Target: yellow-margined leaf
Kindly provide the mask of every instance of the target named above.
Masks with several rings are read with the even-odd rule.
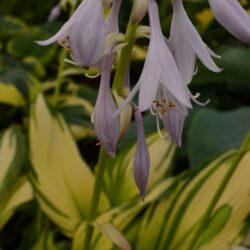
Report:
[[[2,136],[0,146],[0,159],[1,163],[0,172],[0,191],[2,186],[2,185],[12,163],[16,153],[17,149],[17,143],[15,135],[13,135],[13,133],[12,129],[8,129]]]
[[[22,135],[20,131],[17,127],[11,127],[4,132],[1,137],[0,148],[0,201],[4,196],[6,192],[8,192],[9,187],[15,182],[15,179],[18,175],[22,166],[25,155],[24,156],[25,151],[24,148]]]
[[[158,200],[163,196],[168,196],[175,190],[172,186],[181,184],[181,182],[177,182],[175,179],[171,178],[165,180],[154,187],[152,191],[148,194],[144,202],[138,199],[128,202],[124,203],[118,207],[114,208],[98,217],[97,222],[98,224],[102,224],[111,223],[117,227],[122,232],[126,235],[128,242],[132,242],[139,239],[138,235],[141,219],[142,218],[137,216],[144,210],[151,204],[152,204]],[[108,240],[104,237],[95,229],[94,246],[93,250],[109,250],[113,249]],[[148,239],[142,238],[146,241]]]
[[[109,166],[105,174],[105,189],[110,199],[111,206],[116,206],[133,198],[137,196],[139,200],[139,193],[134,181],[133,173],[133,169],[135,150],[136,146],[133,146],[132,148],[121,153],[117,155],[116,160],[110,159],[108,163]],[[166,141],[159,137],[158,133],[155,133],[147,138],[147,142],[150,156],[150,169],[148,185],[148,193],[155,185],[155,184],[162,180],[169,169],[172,159],[172,157],[175,151],[175,147],[170,141]]]
[[[8,220],[9,220],[16,210],[18,206],[29,201],[33,199],[33,191],[31,186],[27,179],[28,178],[22,177],[17,180],[14,186],[10,189],[8,194],[0,203],[0,230],[2,229]]]
[[[0,102],[6,104],[8,104],[14,106],[24,106],[25,102],[25,100],[23,96],[16,87],[12,84],[4,83],[0,82]]]
[[[32,179],[35,187],[38,200],[44,212],[62,229],[69,235],[73,235],[75,227],[86,217],[88,212],[92,194],[94,181],[93,174],[81,157],[79,153],[76,145],[69,130],[62,117],[53,117],[49,111],[45,103],[44,99],[40,94],[35,104],[30,122],[30,135],[31,159],[35,175]],[[100,209],[106,209],[108,205],[106,197],[102,194],[101,198]]]
[[[195,238],[195,243],[192,249],[207,250],[228,250],[232,243],[239,243],[243,236],[239,235],[244,225],[245,220],[249,212],[250,202],[249,190],[250,186],[248,179],[250,172],[250,153],[246,152],[244,156],[239,162],[237,167],[222,193],[218,198],[210,216],[210,219],[207,224],[205,230],[202,226],[203,231],[197,231],[200,227],[209,206],[217,193],[218,189],[221,185],[230,168],[237,157],[242,154],[242,150],[227,153],[217,159],[213,162],[192,180],[183,191],[178,199],[170,216],[166,219],[167,221],[160,246],[156,249],[166,249],[166,247],[170,250],[187,250]]]

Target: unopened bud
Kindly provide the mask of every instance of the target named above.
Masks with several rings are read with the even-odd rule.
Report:
[[[132,16],[132,20],[133,24],[137,24],[138,23],[143,19],[146,14],[148,10],[148,6],[149,0],[134,0],[134,4],[132,12],[133,12]]]
[[[146,142],[143,126],[142,116],[139,110],[135,108],[134,115],[136,125],[137,135],[137,144],[134,161],[134,178],[137,186],[140,192],[140,197],[144,200],[146,193],[149,172],[150,162],[150,157]]]
[[[51,11],[48,18],[48,21],[51,22],[55,21],[60,16],[61,12],[61,8],[60,4],[57,4]]]
[[[116,106],[110,92],[110,77],[112,66],[112,58],[107,56],[103,59],[102,68],[101,81],[98,95],[95,107],[94,116],[94,127],[101,144],[106,152],[109,156],[114,157],[116,153],[116,145],[118,140],[119,132],[119,117],[113,117],[112,119],[112,115],[116,110]]]
[[[125,109],[121,112],[119,116],[120,116],[120,125],[119,140],[121,140],[127,131],[129,127],[131,122],[132,112],[133,111],[132,106],[131,104],[128,104]],[[116,91],[113,91],[113,95],[116,102],[117,106],[119,106],[124,102],[124,98],[118,95]]]

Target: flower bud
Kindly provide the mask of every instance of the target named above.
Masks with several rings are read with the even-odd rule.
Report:
[[[137,135],[137,144],[135,156],[134,161],[134,178],[137,186],[140,192],[140,195],[143,200],[145,198],[148,179],[150,163],[150,157],[147,146],[143,127],[143,124],[141,112],[136,108],[134,112],[134,116],[136,125]]]
[[[148,6],[149,0],[134,0],[134,4],[132,12],[133,12],[132,17],[132,23],[135,24],[139,23],[144,17],[146,14],[148,10]]]
[[[94,113],[94,127],[101,144],[106,152],[109,156],[114,157],[116,153],[116,145],[118,140],[119,134],[119,117],[112,117],[112,115],[116,110],[116,106],[110,92],[110,76],[112,68],[112,57],[106,56],[103,60],[102,64],[102,68],[101,81],[100,85]]]
[[[132,112],[132,105],[130,104],[128,105],[127,105],[125,109],[121,112],[119,116],[120,120],[120,125],[119,140],[121,140],[127,131],[129,127],[131,122]],[[120,106],[121,104],[124,100],[125,99],[118,95],[116,91],[113,91],[113,95],[115,99],[117,106]]]

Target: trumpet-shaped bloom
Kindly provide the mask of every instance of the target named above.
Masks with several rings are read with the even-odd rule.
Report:
[[[151,113],[156,116],[157,122],[157,127],[158,131],[161,136],[162,137],[167,139],[170,137],[175,144],[179,146],[181,146],[181,138],[185,119],[188,113],[188,111],[187,107],[180,104],[173,95],[172,95],[163,88],[160,88],[157,93],[156,99],[153,103],[151,107]],[[160,120],[161,120],[167,132],[167,134],[163,136],[160,127]]]
[[[248,43],[249,45],[250,41],[250,17],[249,15],[243,8],[240,4],[238,0],[208,0],[215,17],[222,26],[223,26],[236,37],[244,42]]]
[[[95,130],[102,146],[107,154],[114,157],[116,152],[116,146],[119,136],[119,131],[120,127],[119,122],[119,117],[112,117],[112,115],[116,110],[116,106],[110,92],[110,76],[112,68],[112,57],[108,56],[105,56],[102,61],[102,67],[101,80],[97,99],[95,107],[94,116],[94,124]]]
[[[105,25],[103,13],[103,0],[84,0],[79,6],[71,17],[54,36],[44,41],[36,41],[40,45],[48,45],[52,43],[57,41],[60,45],[66,48],[69,52],[72,58],[75,63],[84,67],[92,65],[95,65],[102,55],[104,49],[105,39]]]
[[[213,60],[211,56],[215,55],[202,40],[199,34],[191,22],[186,13],[183,4],[182,0],[172,0],[173,8],[173,17],[171,25],[170,38],[170,46],[173,51],[176,63],[182,76],[185,83],[187,84],[191,82],[195,68],[196,55],[206,67],[212,71],[219,72],[220,70],[216,65]]]
[[[157,4],[154,0],[150,0],[149,5],[149,17],[151,30],[149,47],[145,62],[142,73],[138,82],[134,88],[131,92],[127,99],[121,106],[114,116],[118,114],[132,99],[139,90],[139,110],[142,111],[149,109],[152,103],[155,99],[157,92],[160,87],[164,88],[174,96],[179,103],[187,107],[191,107],[188,90],[181,76],[174,59],[172,54],[169,49],[166,43],[163,35],[161,29],[159,17]]]
[[[137,134],[137,144],[135,156],[134,161],[134,178],[137,186],[140,192],[140,196],[144,199],[146,192],[147,185],[149,172],[150,162],[150,157],[147,146],[144,133],[142,117],[141,112],[136,108],[134,112]]]
[[[113,98],[110,91],[110,78],[112,67],[112,55],[105,55],[99,63],[101,70],[101,80],[97,99],[95,107],[94,116],[94,124],[95,130],[102,146],[107,154],[114,157],[116,152],[116,145],[119,139],[120,131],[120,121],[119,117],[112,117],[112,115],[117,109]],[[105,34],[107,35],[110,33],[119,31],[118,24],[118,16],[121,4],[121,0],[114,0],[111,11],[106,22],[105,29]]]

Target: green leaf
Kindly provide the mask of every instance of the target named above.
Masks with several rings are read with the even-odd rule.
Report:
[[[246,47],[238,47],[224,47],[217,51],[216,51],[221,57],[221,59],[216,61],[219,67],[220,67],[224,70],[218,74],[213,73],[208,70],[203,66],[199,67],[199,71],[197,75],[193,78],[193,85],[197,85],[209,83],[213,82],[220,83],[234,83],[232,84],[246,83],[248,84],[250,80],[250,74],[248,64],[249,64],[250,48]]]
[[[0,16],[0,40],[4,40],[9,38],[22,32],[26,31],[28,28],[25,23],[23,23],[20,19],[9,16]]]
[[[7,45],[7,52],[14,57],[23,57],[32,56],[37,58],[44,64],[48,64],[54,58],[56,51],[56,46],[55,44],[50,46],[40,46],[34,42],[39,39],[37,38],[42,36],[40,35],[45,33],[45,30],[36,28],[37,29],[33,28],[26,32],[24,32],[10,40]],[[51,35],[47,33],[47,37]]]
[[[205,229],[202,233],[197,244],[197,249],[203,245],[210,242],[212,240],[221,232],[228,221],[229,220],[232,213],[232,207],[226,204],[216,210],[215,212],[212,216],[209,222],[209,223]]]
[[[25,70],[19,67],[12,67],[10,68],[5,68],[1,70],[0,71],[0,82],[2,82],[6,84],[11,84],[15,85],[18,90],[22,93],[22,95],[28,99],[32,97],[33,88],[34,89],[41,89],[39,81]]]
[[[220,112],[202,108],[194,116],[189,129],[188,134],[188,154],[190,163],[192,168],[197,169],[203,167],[206,163],[210,161],[218,155],[230,149],[238,148],[241,144],[244,138],[248,132],[250,127],[250,108],[242,108],[237,110],[226,112]]]

